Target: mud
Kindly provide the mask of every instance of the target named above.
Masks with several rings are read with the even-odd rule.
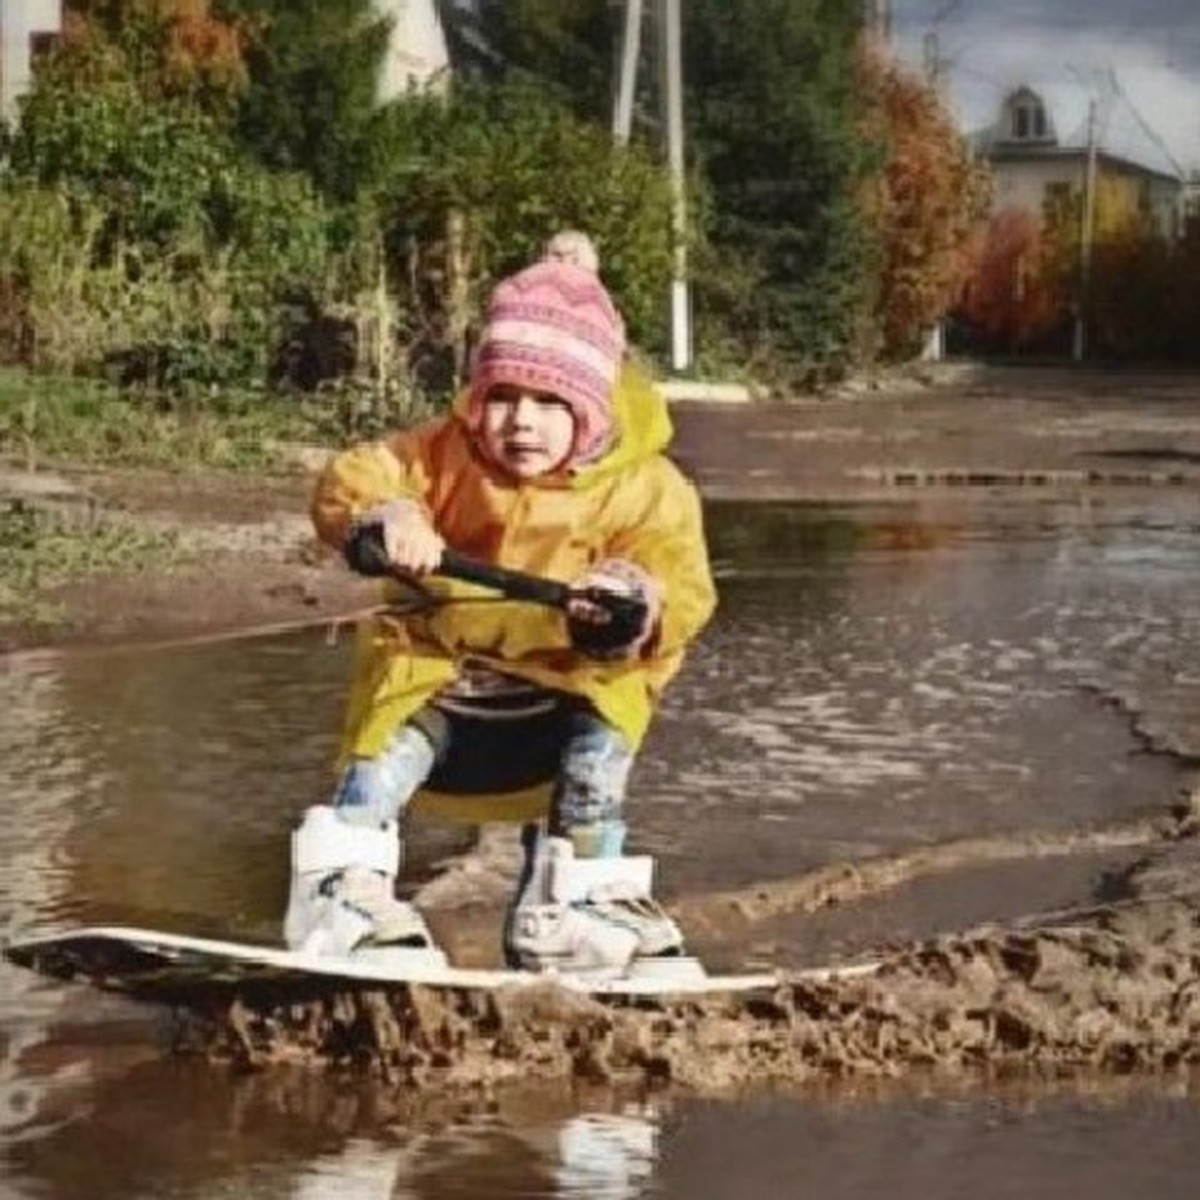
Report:
[[[418,1090],[475,1089],[535,1078],[611,1084],[672,1085],[703,1094],[768,1083],[801,1083],[835,1077],[897,1077],[914,1070],[943,1073],[1160,1071],[1200,1063],[1200,895],[1155,899],[1097,914],[1088,924],[1029,930],[981,929],[920,942],[883,956],[873,974],[817,981],[793,975],[772,992],[684,1001],[603,1002],[569,993],[553,984],[491,993],[410,988],[352,993],[281,1007],[240,999],[224,1011],[188,1020],[179,1048],[251,1068],[284,1063],[356,1068]]]
[[[987,926],[891,948],[833,971],[786,973],[775,990],[699,998],[598,1000],[566,991],[554,983],[492,992],[418,987],[350,991],[281,1003],[269,994],[244,996],[180,1018],[176,1049],[249,1069],[288,1064],[363,1071],[422,1093],[477,1089],[536,1079],[623,1086],[673,1086],[705,1095],[751,1086],[866,1077],[897,1078],[915,1070],[939,1075],[1161,1071],[1200,1064],[1200,842],[1200,790],[1158,830],[1173,853],[1131,873],[1129,901],[1040,918],[1037,927]],[[793,884],[789,904],[835,903],[837,893],[818,872],[807,888]],[[877,889],[917,870],[919,859],[903,870],[894,862],[872,882]],[[856,880],[852,895],[863,895],[864,871],[839,876]]]
[[[938,844],[910,852],[854,862],[833,864],[794,879],[757,884],[750,888],[712,895],[687,897],[677,907],[684,926],[701,934],[708,928],[721,928],[729,937],[731,925],[749,927],[772,918],[808,913],[878,895],[919,879],[986,864],[1061,857],[1106,850],[1150,846],[1161,841],[1192,837],[1197,833],[1196,799],[1182,801],[1176,811],[1160,820],[1137,821],[1104,829],[966,839]]]
[[[1046,912],[1030,892],[1047,872],[1041,864],[1054,863],[1059,876],[1074,862],[1087,877],[1105,871],[1113,898],[1147,893],[1151,886],[1166,894],[1187,890],[1192,879],[1200,880],[1200,789],[1196,787],[1159,816],[1088,828],[1018,832],[950,840],[874,857],[835,862],[794,875],[724,890],[692,892],[672,898],[669,908],[688,934],[688,944],[710,968],[732,971],[809,965],[845,957],[875,950],[866,940],[865,904],[887,907],[890,897],[915,885],[940,888],[932,920],[945,920],[947,880],[960,880],[996,868],[1028,871],[1010,908],[1015,913]],[[437,940],[458,964],[477,967],[501,967],[495,925],[520,865],[518,848],[507,826],[485,826],[470,854],[449,859],[435,878],[415,889],[412,896],[432,924]],[[828,928],[818,928],[817,915],[827,918],[837,909],[842,935],[831,945]],[[879,923],[893,928],[896,915],[889,909]]]

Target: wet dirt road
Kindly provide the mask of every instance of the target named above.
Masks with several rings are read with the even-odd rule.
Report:
[[[639,766],[630,814],[635,844],[660,856],[665,894],[711,964],[798,966],[900,946],[915,938],[1135,898],[1147,879],[1160,891],[1185,891],[1196,874],[1172,809],[1193,786],[1200,753],[1200,526],[1191,497],[1165,489],[1117,496],[931,496],[852,506],[713,506],[709,525],[724,598],[720,616],[673,691]],[[877,1096],[852,1083],[831,1094],[705,1099],[630,1090],[615,1078],[579,1092],[550,1076],[532,1100],[506,1088],[419,1099],[392,1083],[335,1081],[312,1071],[271,1071],[248,1079],[159,1057],[160,1014],[0,967],[0,1196],[562,1196],[864,1194],[891,1181],[893,1195],[1042,1194],[1086,1183],[1097,1200],[1125,1196],[1134,1153],[1160,1196],[1193,1194],[1196,1111],[1186,1074],[1123,1090],[903,1090]],[[287,831],[294,813],[320,795],[340,709],[347,651],[314,636],[94,657],[8,660],[0,676],[0,931],[5,937],[79,920],[120,919],[184,930],[269,936],[283,903]],[[490,832],[469,873],[450,872],[422,892],[457,952],[487,960],[511,861],[511,840]],[[753,1061],[715,1047],[709,1061],[686,1039],[676,1048],[688,1091],[756,1081]],[[466,845],[457,831],[415,829],[412,871],[419,880]],[[983,1179],[979,1161],[1008,1164]],[[856,1079],[852,1053],[837,1069]]]

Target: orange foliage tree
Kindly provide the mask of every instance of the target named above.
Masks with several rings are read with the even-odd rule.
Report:
[[[227,110],[246,87],[248,81],[245,61],[246,31],[242,23],[224,19],[214,13],[211,0],[68,0],[60,65],[83,81],[116,74],[131,74],[147,97],[185,97],[211,110]]]
[[[1086,312],[1088,353],[1120,359],[1161,358],[1171,356],[1171,299],[1176,289],[1172,266],[1177,260],[1167,239],[1160,234],[1147,207],[1141,203],[1138,181],[1126,173],[1105,169],[1103,162],[1097,176],[1093,202],[1091,255],[1086,297],[1082,292],[1081,262],[1083,189],[1078,189],[1047,204],[1044,216],[1044,231],[1050,263]]]
[[[866,50],[861,61],[865,132],[882,150],[882,167],[864,197],[868,217],[878,235],[879,270],[874,319],[884,356],[896,358],[912,355],[926,332],[945,315],[958,296],[973,264],[975,246],[983,228],[990,194],[988,168],[975,161],[938,93],[929,84],[873,48]]]
[[[1070,317],[1070,295],[1059,259],[1059,247],[1044,235],[1042,223],[1035,214],[1019,208],[1004,208],[994,215],[988,225],[963,294],[960,313],[982,341],[982,349],[997,351],[1018,351],[1040,346],[1056,334]]]

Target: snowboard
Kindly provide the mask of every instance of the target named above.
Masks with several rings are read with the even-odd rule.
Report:
[[[437,949],[393,947],[374,949],[342,957],[292,951],[278,947],[189,936],[134,927],[95,926],[15,941],[3,948],[6,959],[50,978],[78,981],[145,1000],[180,1006],[204,1006],[220,993],[266,991],[282,996],[412,985],[486,991],[544,985],[549,979],[570,990],[596,996],[624,997],[716,994],[771,989],[783,982],[779,973],[708,974],[695,958],[681,956],[639,961],[631,973],[601,972],[552,974],[516,970],[455,967]]]

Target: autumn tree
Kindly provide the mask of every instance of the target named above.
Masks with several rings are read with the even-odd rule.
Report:
[[[1173,358],[1193,363],[1200,362],[1200,345],[1195,337],[1196,315],[1200,310],[1200,212],[1193,211],[1185,217],[1179,238],[1172,249],[1167,308]]]
[[[1173,300],[1179,280],[1175,271],[1172,250],[1163,237],[1127,230],[1120,236],[1109,238],[1095,247],[1089,301],[1091,351],[1097,354],[1122,360],[1139,359],[1162,360],[1174,356]]]
[[[56,57],[57,69],[82,86],[121,76],[131,78],[147,99],[185,99],[208,111],[228,113],[236,98],[244,92],[249,82],[244,56],[246,30],[240,22],[221,18],[214,10],[212,0],[68,0],[62,48]]]
[[[903,358],[918,350],[924,333],[950,310],[970,273],[985,219],[991,184],[986,169],[975,162],[936,90],[876,49],[864,51],[861,67],[864,130],[882,148],[883,165],[864,190],[864,211],[878,238],[878,273],[872,320],[884,357]]]
[[[1048,268],[1085,317],[1088,354],[1124,359],[1163,358],[1170,353],[1171,335],[1170,302],[1173,255],[1166,239],[1157,230],[1136,177],[1101,160],[1092,197],[1087,278],[1083,276],[1084,188],[1059,188],[1045,206],[1044,229],[1048,252]]]
[[[996,352],[1020,351],[1044,345],[1069,318],[1069,295],[1055,266],[1053,246],[1047,243],[1039,217],[1023,209],[1006,207],[991,217],[965,288],[960,313],[979,339],[981,349]]]

